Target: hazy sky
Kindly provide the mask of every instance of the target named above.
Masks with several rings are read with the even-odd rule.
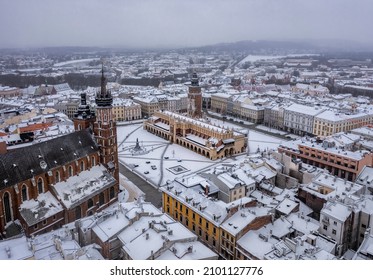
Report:
[[[225,42],[266,39],[270,40],[337,39],[346,39],[373,44],[373,0],[0,0],[0,47],[80,46],[126,46],[133,47],[194,46]]]

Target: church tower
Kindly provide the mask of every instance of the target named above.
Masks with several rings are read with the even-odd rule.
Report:
[[[95,121],[95,114],[90,110],[90,106],[87,103],[86,97],[86,93],[82,93],[81,95],[81,99],[80,104],[77,111],[74,115],[74,121],[73,119],[75,131],[83,130],[89,128],[93,131],[93,125]]]
[[[188,115],[194,118],[201,118],[202,116],[202,97],[201,88],[199,85],[197,74],[194,72],[192,76],[191,85],[190,87],[189,85],[188,100],[188,106],[187,111],[188,109]]]
[[[113,99],[110,91],[106,87],[106,79],[104,75],[104,70],[102,65],[101,88],[96,94],[95,100],[96,104],[96,119],[94,123],[94,128],[93,130],[96,141],[100,148],[100,161],[110,172],[119,183],[119,166],[118,162],[117,139],[117,135],[116,124],[112,110],[112,103]]]

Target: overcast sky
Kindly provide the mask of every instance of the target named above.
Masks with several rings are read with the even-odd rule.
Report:
[[[344,39],[373,44],[373,0],[0,0],[0,47],[85,46],[173,47],[196,46],[225,42],[232,42],[244,40],[277,40]]]

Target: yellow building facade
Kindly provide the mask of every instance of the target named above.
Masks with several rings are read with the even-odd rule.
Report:
[[[373,124],[373,113],[370,112],[364,113],[351,114],[351,115],[337,113],[329,111],[326,111],[315,117],[314,122],[313,130],[313,134],[319,136],[329,136],[336,133],[341,132],[345,132],[350,131],[354,129],[362,127],[368,124]]]

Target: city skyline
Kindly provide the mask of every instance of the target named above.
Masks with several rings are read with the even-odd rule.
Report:
[[[369,13],[373,8],[373,2],[366,0],[353,1],[349,0],[313,1],[298,1],[290,0],[276,1],[270,0],[258,1],[254,0],[246,1],[239,0],[231,1],[172,1],[168,0],[118,1],[60,1],[56,0],[47,2],[36,0],[31,2],[22,0],[14,1],[2,0],[2,14],[0,21],[1,48],[51,47],[56,46],[78,46],[150,48],[159,47],[190,47],[245,40],[306,41],[340,42],[344,43],[353,42],[369,47],[373,45],[373,39],[368,36],[373,20]]]

